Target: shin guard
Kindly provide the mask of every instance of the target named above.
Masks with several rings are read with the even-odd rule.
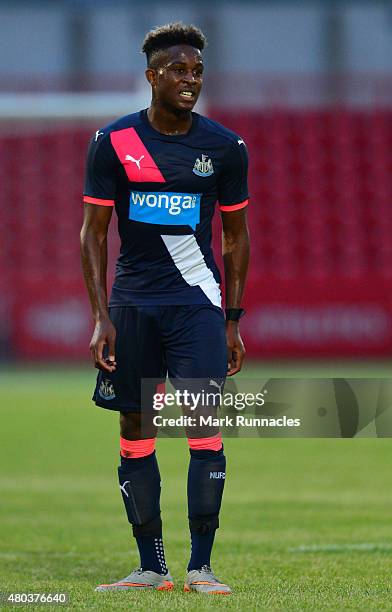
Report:
[[[160,493],[161,489],[160,474],[154,450],[150,455],[134,459],[121,458],[121,465],[118,469],[119,483],[128,519],[132,525],[134,537],[150,536],[160,538],[162,535],[162,526],[160,514]]]
[[[213,532],[219,527],[219,515],[224,487],[226,467],[226,460],[222,449],[218,451],[208,450],[194,450],[190,449],[191,456],[188,474],[188,512],[190,531],[201,534]]]
[[[190,450],[191,456],[188,475],[188,511],[191,540],[191,554],[187,570],[200,569],[205,565],[210,566],[210,559],[216,530],[219,526],[219,515],[225,479],[226,463],[222,447],[219,451],[209,450]]]

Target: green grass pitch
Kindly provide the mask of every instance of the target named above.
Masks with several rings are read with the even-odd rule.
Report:
[[[90,397],[95,370],[83,369],[46,370],[19,369],[1,372],[0,517],[0,591],[35,592],[68,592],[72,609],[121,610],[130,608],[138,611],[231,609],[238,610],[391,610],[392,523],[391,500],[392,441],[385,439],[336,440],[332,439],[229,439],[224,443],[228,460],[228,473],[222,515],[212,562],[217,575],[232,586],[235,593],[231,597],[207,596],[182,593],[184,572],[188,556],[185,486],[188,454],[185,440],[158,440],[158,454],[163,482],[162,505],[167,562],[177,584],[173,593],[94,593],[95,584],[120,579],[138,564],[138,556],[124,514],[116,480],[118,457],[118,415],[93,407]],[[359,372],[368,377],[374,370],[350,365],[347,375]],[[289,366],[268,369],[268,374],[284,375],[291,371]],[[378,375],[388,373],[390,364],[379,368]],[[317,369],[331,375],[333,367]],[[255,365],[248,370],[257,373]]]

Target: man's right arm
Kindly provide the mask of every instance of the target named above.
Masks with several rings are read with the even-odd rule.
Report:
[[[116,331],[110,320],[108,312],[107,289],[107,237],[108,229],[113,210],[113,206],[102,206],[94,204],[84,203],[84,220],[81,232],[81,256],[83,272],[86,286],[88,292],[95,324],[95,329],[90,344],[90,349],[95,367],[110,372],[116,370],[115,353],[115,343]],[[103,351],[106,344],[108,348],[109,364],[103,356]]]

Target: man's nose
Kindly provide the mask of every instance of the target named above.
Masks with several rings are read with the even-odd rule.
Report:
[[[191,71],[187,71],[189,72],[185,73],[184,78],[187,82],[194,82],[195,80],[195,76],[193,72]]]

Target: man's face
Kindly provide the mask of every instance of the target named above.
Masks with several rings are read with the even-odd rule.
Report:
[[[201,52],[197,49],[188,45],[176,45],[165,50],[158,56],[154,69],[147,69],[146,74],[149,81],[152,86],[155,98],[161,103],[178,110],[192,110],[197,101],[201,90],[203,79],[203,64]]]

